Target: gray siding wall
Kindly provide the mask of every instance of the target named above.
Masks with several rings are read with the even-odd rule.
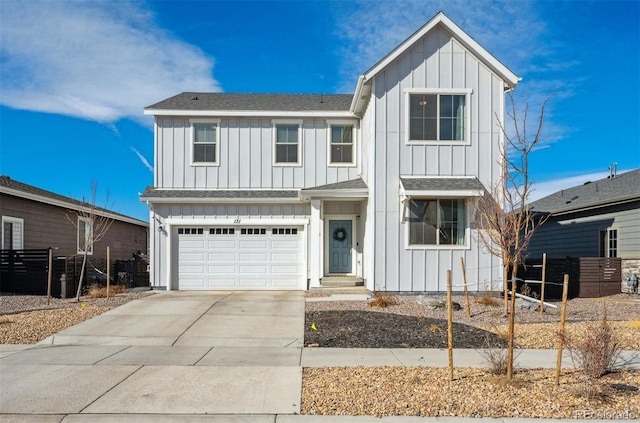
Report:
[[[349,167],[336,167],[328,165],[328,122],[323,119],[307,119],[302,122],[301,154],[302,158],[301,166],[274,166],[274,152],[273,125],[271,119],[221,119],[220,128],[219,166],[191,166],[191,128],[189,119],[180,117],[156,117],[156,161],[155,186],[159,188],[186,189],[289,188],[306,188],[359,178],[361,170],[359,166]],[[356,145],[356,159],[360,163],[361,143],[357,138]]]
[[[167,234],[159,232],[159,227],[167,218],[182,219],[196,219],[200,220],[205,219],[213,225],[217,219],[241,219],[245,221],[249,219],[255,220],[264,219],[283,219],[310,218],[310,204],[171,204],[155,204],[151,214],[151,230],[158,234],[155,238],[151,251],[153,267],[151,271],[151,284],[155,287],[166,286],[167,256]]]
[[[503,81],[453,39],[450,33],[441,27],[437,27],[376,76],[373,89],[375,133],[375,168],[370,173],[375,179],[372,185],[375,190],[374,206],[375,218],[374,230],[376,257],[386,257],[375,261],[375,288],[391,291],[441,291],[446,289],[446,271],[452,269],[455,284],[461,281],[461,257],[465,259],[471,289],[481,290],[497,286],[501,273],[500,260],[484,252],[477,242],[477,237],[471,234],[468,249],[406,249],[405,230],[400,214],[399,175],[450,176],[476,176],[488,188],[496,182],[499,175],[499,148],[501,136],[496,115],[501,115],[504,100]],[[408,145],[405,140],[406,92],[408,88],[443,89],[472,89],[467,110],[470,115],[470,143],[446,142],[421,145]],[[469,220],[472,215],[473,201],[467,202]]]
[[[625,259],[640,259],[640,200],[623,206],[610,207],[603,210],[584,212],[550,219],[537,229],[532,238],[528,250],[529,257],[536,258],[540,257],[546,252],[548,257],[552,258],[577,257],[600,257],[600,232],[609,229],[618,229],[618,257]]]

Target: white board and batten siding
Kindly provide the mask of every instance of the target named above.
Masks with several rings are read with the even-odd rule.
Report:
[[[217,165],[191,165],[191,126],[189,118],[156,116],[156,161],[158,170],[155,174],[155,187],[169,189],[285,189],[307,188],[360,178],[361,169],[360,164],[361,142],[356,135],[356,164],[352,166],[331,166],[328,162],[328,138],[331,119],[300,119],[301,142],[300,153],[302,159],[300,165],[274,165],[274,156],[273,122],[271,119],[249,118],[244,119],[212,118],[220,121],[218,129],[220,133],[219,159]],[[357,127],[358,123],[355,118],[352,123]]]
[[[375,216],[374,233],[375,257],[385,257],[385,260],[375,260],[372,271],[375,276],[371,289],[383,289],[389,291],[446,291],[446,270],[452,270],[454,286],[462,282],[460,258],[464,258],[469,281],[474,283],[473,290],[484,290],[496,287],[501,275],[501,260],[483,251],[472,229],[467,230],[467,247],[447,248],[407,248],[405,223],[401,223],[400,185],[399,178],[404,175],[432,177],[463,176],[475,176],[489,189],[497,180],[500,171],[499,160],[500,130],[495,115],[502,115],[504,104],[504,81],[454,39],[450,33],[441,27],[436,27],[375,76],[373,83],[372,107],[366,110],[373,122],[373,165],[369,167],[370,189],[375,190],[374,201],[370,202],[369,212]],[[407,94],[416,89],[434,90],[445,89],[469,93],[467,108],[470,140],[463,142],[440,142],[408,144],[406,132]],[[467,199],[467,223],[472,221],[474,200]]]
[[[306,254],[308,250],[307,227],[310,210],[309,204],[156,204],[153,208],[151,221],[155,231],[160,233],[151,247],[153,257],[152,280],[156,287],[191,290],[255,289],[259,290],[306,289],[308,269]]]

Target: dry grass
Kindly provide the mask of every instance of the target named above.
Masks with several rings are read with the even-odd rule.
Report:
[[[501,303],[495,296],[494,292],[490,291],[484,291],[483,293],[474,297],[474,302],[481,305],[491,307],[500,307]]]
[[[640,330],[640,320],[634,320],[629,322],[629,327],[632,329],[636,330]]]
[[[89,298],[107,298],[107,288],[101,286],[97,284],[92,284],[89,288],[87,296]],[[109,288],[109,296],[115,296],[113,295],[123,294],[127,292],[126,288],[122,285],[111,285]]]
[[[399,304],[399,301],[397,297],[380,291],[374,291],[372,300],[369,301],[368,304],[370,307],[374,307],[385,308],[389,306]]]

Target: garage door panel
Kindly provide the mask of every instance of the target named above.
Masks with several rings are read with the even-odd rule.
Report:
[[[292,249],[298,251],[299,246],[300,243],[297,237],[293,239],[276,239],[271,241],[271,248],[274,249]]]
[[[231,249],[236,249],[237,245],[237,240],[221,239],[216,238],[212,237],[207,240],[207,247],[210,249],[226,250]]]
[[[236,254],[232,252],[209,252],[207,256],[208,261],[213,262],[223,262],[236,261]]]
[[[274,228],[255,226],[244,228],[219,227],[215,226],[178,230],[177,243],[177,253],[178,285],[179,289],[206,290],[253,289],[257,290],[270,289],[301,289],[304,285],[304,273],[305,269],[303,257],[304,248],[302,227],[283,227]]]

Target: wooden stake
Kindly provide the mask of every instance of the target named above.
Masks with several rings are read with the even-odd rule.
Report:
[[[541,282],[541,300],[539,312],[541,316],[543,313],[544,304],[545,295],[544,297],[545,291],[546,269],[546,263],[547,257],[546,253],[543,253],[542,273]]]
[[[106,292],[107,298],[109,298],[110,282],[110,248],[111,247],[107,246],[106,257],[106,262],[107,267],[106,271],[107,275],[107,288]]]
[[[464,259],[465,258],[461,257],[461,262],[463,279],[465,296],[466,302],[467,314],[470,319],[471,317],[470,305],[469,294],[467,284],[466,272],[465,267]]]
[[[449,269],[447,272],[447,309],[448,331],[448,354],[449,376],[449,383],[453,382],[453,350],[452,317],[452,301],[451,272]]]
[[[50,303],[51,295],[52,275],[53,271],[52,260],[53,252],[53,248],[49,248],[48,255],[48,272],[47,293],[47,305],[51,304]]]
[[[563,288],[562,301],[561,312],[560,327],[558,337],[558,350],[556,366],[556,370],[555,381],[557,387],[559,384],[559,380],[561,369],[562,354],[564,341],[565,329],[566,306],[568,290],[569,274],[564,274]]]

